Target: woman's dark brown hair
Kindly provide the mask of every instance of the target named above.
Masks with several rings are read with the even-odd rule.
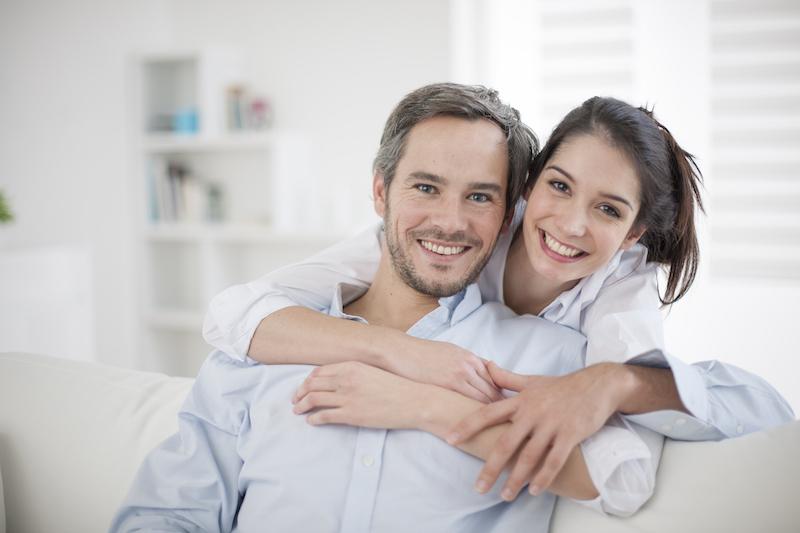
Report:
[[[694,220],[695,208],[703,209],[700,191],[702,176],[693,156],[681,148],[667,129],[655,119],[651,110],[634,107],[622,101],[607,97],[593,97],[571,111],[554,130],[543,149],[533,160],[529,176],[528,190],[532,187],[548,161],[565,141],[575,136],[588,134],[602,136],[612,146],[621,150],[633,164],[640,181],[640,209],[634,224],[647,229],[639,241],[648,249],[648,260],[665,265],[668,270],[667,286],[660,300],[666,305],[674,303],[686,294],[694,280],[699,260],[699,251]]]

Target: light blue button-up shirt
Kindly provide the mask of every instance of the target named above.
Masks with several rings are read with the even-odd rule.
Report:
[[[112,526],[111,531],[164,530],[319,532],[417,531],[428,532],[547,531],[556,496],[546,493],[535,498],[524,492],[511,505],[499,497],[500,481],[489,494],[481,495],[472,488],[483,462],[422,431],[382,430],[344,426],[312,426],[292,411],[291,396],[314,367],[307,365],[254,365],[217,351],[208,357],[179,415],[179,432],[149,454]],[[456,343],[516,371],[531,374],[563,374],[583,368],[585,340],[579,333],[534,317],[519,317],[502,305],[494,303],[483,305],[476,285],[458,295],[440,300],[440,307],[425,316],[408,331],[411,335]],[[645,446],[632,434],[629,458],[650,460]],[[329,313],[343,317],[339,290]],[[599,461],[608,461],[611,455],[598,452]],[[587,463],[592,463],[592,451],[584,452]]]
[[[382,430],[344,426],[311,426],[292,412],[291,396],[314,367],[307,365],[255,365],[215,351],[208,357],[179,415],[179,432],[148,455],[111,527],[112,532],[147,530],[168,531],[384,532],[401,531],[432,532],[547,531],[556,497],[548,492],[534,498],[525,491],[511,504],[499,497],[502,480],[487,494],[478,494],[472,487],[483,463],[429,434],[410,430]],[[440,307],[425,316],[408,331],[414,336],[451,342],[498,362],[501,366],[523,374],[559,375],[578,370],[585,365],[585,339],[578,332],[535,317],[519,317],[499,303],[482,304],[478,287],[473,285],[458,295],[440,300]],[[596,486],[610,508],[642,503],[650,494],[646,490],[632,499],[618,488],[638,485],[643,478],[651,490],[661,442],[645,442],[618,416],[616,420],[582,445],[585,461]],[[341,290],[337,290],[329,314],[346,318],[342,313]],[[755,425],[774,425],[774,412],[769,420],[753,421]]]

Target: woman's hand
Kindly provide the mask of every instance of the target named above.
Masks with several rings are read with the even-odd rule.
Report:
[[[406,339],[398,349],[394,356],[381,366],[387,370],[417,382],[435,385],[452,390],[470,398],[486,403],[502,399],[499,389],[494,383],[484,360],[467,350],[451,343],[421,339],[404,335]]]
[[[524,376],[507,371],[490,362],[488,369],[495,383],[506,389],[520,392],[516,396],[484,406],[477,412],[464,419],[455,426],[447,439],[450,444],[457,444],[466,440],[485,428],[508,421],[512,426],[500,437],[480,473],[475,487],[483,493],[493,486],[502,470],[516,452],[520,452],[501,494],[504,499],[512,501],[526,481],[530,481],[529,491],[533,494],[538,494],[549,487],[564,465],[573,449],[589,436],[597,432],[616,410],[619,400],[616,388],[609,385],[615,371],[614,365],[598,364],[564,376]]]
[[[302,414],[314,410],[306,419],[311,425],[340,424],[363,427],[394,429],[411,429],[419,427],[421,415],[425,407],[425,391],[427,387],[381,369],[359,362],[345,362],[318,367],[310,374],[298,389],[293,400],[295,413]]]

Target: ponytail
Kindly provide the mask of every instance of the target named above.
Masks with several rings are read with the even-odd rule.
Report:
[[[669,268],[666,289],[660,299],[665,306],[677,301],[687,293],[695,278],[699,261],[699,248],[695,223],[695,205],[701,212],[705,212],[701,198],[702,174],[693,155],[681,148],[668,129],[654,117],[652,111],[645,108],[638,108],[650,118],[660,131],[669,157],[669,173],[672,182],[671,189],[673,212],[668,225],[657,228],[648,228],[640,241],[648,248],[648,260],[664,264]]]

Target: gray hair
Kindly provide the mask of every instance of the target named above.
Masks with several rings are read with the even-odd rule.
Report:
[[[403,155],[406,139],[411,129],[421,121],[438,116],[452,116],[471,120],[486,119],[496,124],[506,135],[509,168],[506,204],[506,215],[510,214],[524,187],[531,161],[539,149],[538,140],[532,130],[521,121],[518,111],[500,100],[497,91],[481,86],[474,86],[451,83],[439,83],[425,86],[406,95],[391,113],[385,125],[378,152],[373,163],[373,172],[381,174],[387,191],[394,176],[399,161]]]

